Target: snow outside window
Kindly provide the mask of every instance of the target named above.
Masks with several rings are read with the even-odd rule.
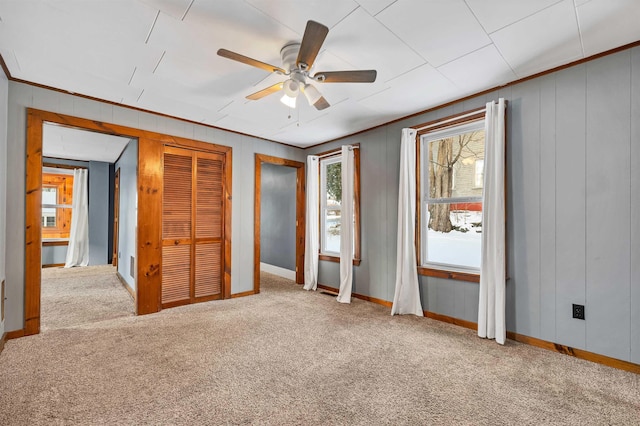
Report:
[[[320,181],[319,202],[320,224],[319,243],[321,260],[339,261],[341,233],[340,227],[342,198],[341,165],[341,154],[340,150],[324,154],[319,164],[320,172]],[[360,182],[359,177],[359,149],[354,149],[355,158],[354,197],[352,201],[354,205],[354,229],[353,242],[354,264],[358,265],[360,261],[359,232],[359,216],[360,212],[359,205]]]
[[[342,196],[341,185],[341,156],[339,155],[320,160],[320,233],[320,253],[330,255],[339,256],[340,252],[340,228]]]
[[[422,267],[479,274],[481,259],[482,218],[482,179],[484,171],[484,120],[479,120],[424,134],[420,138],[421,173],[420,180],[421,198],[420,211],[421,239],[420,262]]]

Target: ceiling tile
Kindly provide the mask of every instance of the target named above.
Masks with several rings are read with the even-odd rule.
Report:
[[[640,0],[592,0],[577,7],[578,18],[584,49],[585,56],[596,54],[640,39]]]
[[[524,77],[582,58],[582,52],[577,24],[572,0],[565,0],[524,19],[491,34],[494,43],[504,58],[519,77]]]
[[[197,122],[201,122],[206,119],[214,120],[223,117],[223,114],[217,113],[215,108],[207,108],[182,101],[174,97],[161,95],[161,92],[150,90],[145,90],[136,102],[132,105],[136,107],[169,115]]]
[[[388,29],[362,9],[358,8],[330,31],[325,43],[327,50],[341,59],[353,65],[355,69],[376,69],[378,73],[378,79],[385,81],[389,80],[424,63],[424,60]]]
[[[392,116],[401,116],[411,114],[450,100],[455,99],[456,95],[460,92],[458,88],[430,65],[426,64],[388,82],[392,90],[386,90],[361,100],[359,103],[373,110]]]
[[[141,93],[139,89],[129,86],[124,83],[111,81],[88,73],[80,67],[67,66],[69,64],[52,62],[38,55],[33,56],[22,54],[17,58],[22,70],[18,76],[11,74],[15,77],[30,81],[37,81],[43,85],[53,87],[75,93],[115,102],[121,102],[123,98],[137,97]],[[47,71],[46,77],[39,74],[39,70],[46,67]]]
[[[274,138],[283,142],[302,146],[306,146],[336,138],[347,134],[351,134],[371,127],[380,122],[380,119],[375,112],[354,101],[347,100],[338,104],[332,106],[333,111],[329,114],[323,115],[317,119],[297,126],[295,123],[278,132],[268,135],[269,138]]]
[[[191,49],[195,46],[208,46],[213,54],[220,48],[225,48],[262,61],[280,65],[280,50],[289,41],[299,39],[299,34],[288,27],[261,12],[254,7],[244,2],[236,1],[221,1],[195,0],[183,23],[198,36],[194,46],[182,46],[182,48]]]
[[[172,17],[181,20],[187,11],[190,4],[191,4],[191,0],[139,0],[146,4],[150,7],[158,10]]]
[[[544,9],[562,0],[513,1],[497,0],[465,0],[480,23],[489,34],[493,32],[518,21]]]
[[[438,1],[432,0],[419,2],[408,0],[399,0],[376,16],[376,18],[402,39],[432,65],[436,67],[490,44],[490,39],[464,2],[460,1]]]
[[[370,15],[375,16],[387,7],[398,0],[356,0],[360,5],[363,9],[364,8]]]
[[[505,84],[516,79],[516,76],[494,46],[491,45],[437,68],[443,75],[451,81],[459,88],[465,91],[461,96]]]
[[[354,0],[306,0],[302,2],[298,0],[280,0],[276,2],[272,0],[245,0],[250,4],[270,17],[292,29],[301,37],[297,40],[300,40],[304,32],[307,20],[313,20],[331,28],[359,6]]]

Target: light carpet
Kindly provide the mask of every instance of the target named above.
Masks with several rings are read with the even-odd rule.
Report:
[[[68,424],[115,425],[153,424],[374,425],[383,424],[406,425],[637,425],[640,419],[640,381],[637,375],[510,341],[504,347],[478,337],[470,330],[416,316],[390,316],[388,308],[356,299],[349,305],[337,303],[334,297],[307,291],[285,279],[263,273],[259,295],[180,307],[145,316],[117,316],[99,321],[85,321],[43,331],[40,335],[8,341],[0,360],[0,425]]]

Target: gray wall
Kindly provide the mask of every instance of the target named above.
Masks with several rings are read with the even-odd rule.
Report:
[[[8,179],[7,178],[7,123],[8,87],[8,81],[3,69],[0,69],[0,283],[6,277],[5,272],[5,257],[7,242],[5,238],[6,234],[6,199]],[[0,318],[0,338],[3,336],[5,328],[4,321]]]
[[[119,220],[118,245],[118,271],[122,277],[132,289],[136,290],[135,269],[131,272],[131,256],[135,259],[136,253],[137,204],[137,177],[138,143],[137,139],[133,139],[129,143],[115,164],[115,170],[120,169]]]
[[[89,265],[104,265],[108,263],[109,233],[109,200],[110,196],[109,189],[109,163],[94,161],[90,161],[89,164],[89,253]]]
[[[89,236],[89,265],[102,265],[107,264],[109,240],[108,231],[110,216],[109,201],[110,197],[109,188],[109,163],[93,161],[88,162],[62,159],[44,158],[42,162],[61,165],[84,167],[88,168]],[[66,259],[67,246],[42,246],[42,264],[45,265],[65,263]]]
[[[12,250],[7,252],[7,304],[6,330],[10,331],[23,328],[24,315],[24,275],[25,177],[26,111],[28,107],[172,135],[228,146],[232,148],[232,189],[233,195],[231,225],[232,229],[231,258],[231,293],[239,293],[253,290],[253,231],[254,161],[255,152],[299,161],[304,159],[303,150],[242,135],[119,106],[100,102],[17,82],[9,82],[7,169],[9,178],[7,196],[7,240],[12,242]]]
[[[361,180],[362,264],[355,269],[354,292],[387,300],[393,300],[395,273],[400,129],[482,106],[488,101],[503,97],[509,101],[507,113],[507,239],[509,280],[507,284],[507,329],[513,332],[640,364],[640,183],[640,48],[636,47],[462,102],[422,115],[308,150],[308,154],[327,150],[347,143],[361,143]],[[477,322],[478,284],[428,277],[420,277],[422,303],[425,310],[473,322]],[[319,282],[337,287],[339,272],[338,264],[320,261]],[[571,303],[585,304],[586,321],[571,319]]]
[[[296,196],[297,168],[264,163],[261,167],[261,196],[260,261],[264,263],[295,271],[296,213]]]

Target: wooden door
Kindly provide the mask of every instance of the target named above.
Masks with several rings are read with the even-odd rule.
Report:
[[[162,307],[167,307],[222,298],[224,246],[223,242],[224,206],[224,159],[222,155],[172,147],[165,147],[164,156],[162,231]]]
[[[112,265],[116,267],[118,266],[118,255],[119,233],[119,206],[120,184],[120,168],[118,168],[115,173],[114,190],[114,209],[113,240],[113,244]]]

